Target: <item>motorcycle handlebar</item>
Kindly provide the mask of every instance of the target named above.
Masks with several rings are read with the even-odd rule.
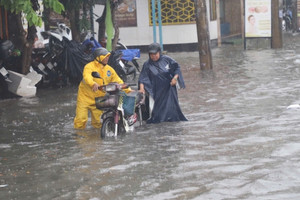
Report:
[[[125,84],[121,84],[121,88],[124,89],[125,89],[131,86],[136,86],[136,84],[134,83],[123,83]]]
[[[129,84],[125,83],[128,87],[132,86],[136,86],[138,84],[134,83],[127,83]]]
[[[118,87],[121,89],[125,89],[131,86],[135,86],[138,84],[134,83],[125,83],[121,84],[117,84],[117,88]],[[109,85],[110,84],[106,84],[108,85],[102,85],[97,88],[100,90],[104,90],[102,89]]]

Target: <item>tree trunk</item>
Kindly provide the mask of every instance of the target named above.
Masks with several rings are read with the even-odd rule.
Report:
[[[98,33],[98,40],[100,44],[104,47],[106,47],[105,31],[106,28],[105,23],[106,10],[106,6],[105,5],[104,10],[101,17],[100,17],[95,21],[97,22],[99,26]]]
[[[45,30],[50,30],[50,22],[49,24],[50,12],[51,12],[50,8],[44,8],[43,14],[43,18]]]
[[[210,40],[208,24],[206,8],[206,0],[195,0],[195,10],[197,29],[198,39],[198,43],[200,62],[200,66],[201,70],[211,69],[213,68],[212,63],[212,58],[210,46]]]
[[[293,32],[297,32],[297,0],[292,0],[292,30]]]
[[[32,26],[28,28],[28,30],[27,39],[25,41],[23,50],[22,61],[22,72],[23,74],[27,74],[29,72],[31,64],[31,59],[33,47],[35,40],[37,31],[35,26]]]
[[[23,74],[27,74],[29,71],[31,64],[31,58],[32,50],[37,31],[36,30],[35,26],[32,26],[28,28],[28,33],[24,30],[21,19],[21,14],[16,14],[8,12],[9,17],[9,21],[17,22],[15,23],[11,23],[9,27],[9,37],[10,39],[13,43],[16,49],[19,49],[22,53],[21,58],[16,60],[14,68],[12,70]]]
[[[80,12],[78,8],[78,10],[74,9],[73,9],[69,11],[68,12],[68,18],[70,21],[71,28],[70,26],[72,33],[72,39],[78,42],[80,42],[80,38],[79,17],[79,12]]]
[[[279,1],[277,0],[273,0],[271,1],[272,11],[272,48],[282,48],[282,34],[281,21],[279,15]]]
[[[104,37],[105,39],[105,28],[106,30],[105,24],[105,20],[106,10],[104,7],[104,11],[103,14],[99,19],[98,17],[97,21],[99,25],[98,34],[98,41],[101,41]]]
[[[24,29],[23,28],[21,20],[21,14],[13,14],[15,13],[8,12],[8,21],[12,22],[16,22],[14,23],[10,23],[8,27],[9,33],[9,38],[13,43],[15,47],[16,48],[21,50],[22,52],[23,45],[25,42],[26,33]]]
[[[112,50],[115,50],[117,45],[117,43],[119,39],[119,28],[116,22],[115,17],[115,16],[117,5],[113,4],[111,4],[111,9],[112,21],[114,29],[114,37],[112,43]]]

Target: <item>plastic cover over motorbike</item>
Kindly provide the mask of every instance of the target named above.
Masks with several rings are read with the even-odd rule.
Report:
[[[69,73],[71,79],[78,82],[82,80],[82,75],[84,66],[88,63],[92,61],[93,61],[93,56],[91,52],[90,54],[85,52],[85,46],[73,40],[66,44],[65,52],[66,56]]]
[[[122,59],[124,60],[131,61],[135,58],[140,58],[140,49],[123,49],[119,51],[123,52],[122,53]]]

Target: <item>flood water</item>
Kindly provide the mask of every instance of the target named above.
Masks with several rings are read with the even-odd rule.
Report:
[[[300,103],[300,35],[284,35],[284,49],[249,50],[245,51],[241,45],[225,45],[212,49],[214,69],[210,71],[200,71],[198,52],[170,53],[168,54],[180,63],[186,83],[186,89],[179,91],[180,104],[183,112],[190,121],[177,123],[163,123],[138,127],[134,132],[115,139],[101,140],[97,131],[89,125],[85,131],[74,131],[73,120],[75,114],[77,87],[71,87],[59,89],[37,90],[37,97],[0,100],[0,199],[43,200],[47,199],[64,200],[74,199],[78,200],[127,199],[133,200],[148,199],[158,200],[173,199],[219,200],[226,199],[300,199],[300,109],[294,108],[288,110],[288,106]],[[139,61],[140,65],[148,56],[143,54]]]

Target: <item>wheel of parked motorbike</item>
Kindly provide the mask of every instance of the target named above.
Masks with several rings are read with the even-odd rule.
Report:
[[[282,31],[286,31],[286,23],[284,19],[282,21]]]
[[[125,63],[126,68],[125,69],[127,70],[126,75],[123,80],[124,82],[131,83],[135,82],[136,76],[136,72],[135,67],[127,63]]]
[[[109,117],[105,119],[104,118],[100,132],[101,138],[112,137],[114,137],[115,133],[115,126],[114,119],[113,117]],[[119,123],[118,126],[118,134],[124,133],[124,127],[120,126],[121,123]]]
[[[119,41],[118,40],[116,50],[124,50],[128,49],[127,46]],[[139,72],[140,72],[139,63],[138,65],[137,59],[134,59],[130,61],[132,62],[132,63],[137,70]],[[129,61],[123,60],[124,63],[127,64],[129,63]]]
[[[122,52],[120,51],[112,51],[108,61],[108,65],[109,65],[114,68],[114,69],[121,79],[125,82],[134,82],[135,80],[136,74],[136,68],[126,62],[125,64],[121,59],[122,55]]]
[[[288,16],[287,15],[283,17],[282,22],[282,30],[284,31],[288,31],[292,29],[292,19]]]

